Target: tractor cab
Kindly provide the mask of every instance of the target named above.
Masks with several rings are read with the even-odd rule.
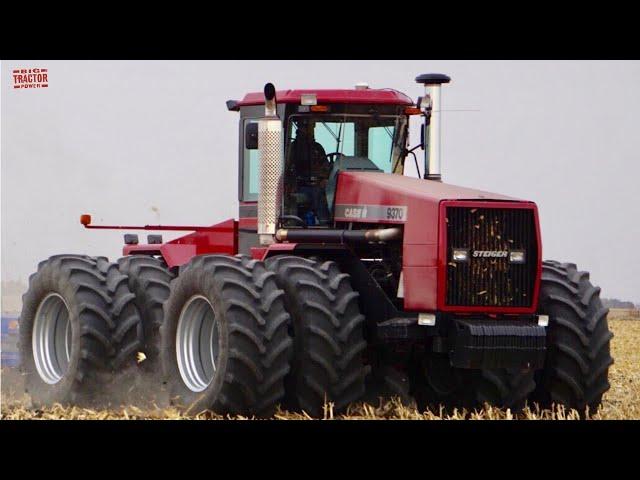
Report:
[[[279,226],[310,228],[327,228],[334,224],[334,202],[339,173],[343,171],[367,171],[402,175],[409,131],[409,115],[421,113],[409,97],[395,90],[369,88],[360,84],[353,90],[291,90],[275,92],[275,116],[280,125],[280,154],[277,162],[281,164],[278,195],[279,213],[277,221]],[[241,228],[240,233],[240,251],[251,243],[256,244],[254,235],[257,231],[257,206],[261,185],[264,180],[260,178],[261,150],[258,145],[259,123],[265,116],[265,100],[264,93],[249,93],[240,101],[227,102],[229,110],[240,112],[239,192]],[[249,234],[253,241],[246,239]]]

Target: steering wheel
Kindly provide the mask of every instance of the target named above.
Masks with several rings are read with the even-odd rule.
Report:
[[[303,228],[307,228],[307,226],[306,222],[299,217],[295,215],[283,215],[279,217],[279,223],[282,225],[287,224],[285,223],[289,221],[297,224]]]
[[[337,157],[342,155],[342,153],[340,152],[333,152],[325,155],[330,164],[333,165],[334,162]]]

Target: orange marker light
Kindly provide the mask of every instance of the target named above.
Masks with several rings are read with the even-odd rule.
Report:
[[[91,215],[87,214],[82,214],[80,218],[80,221],[82,225],[86,226],[90,224],[91,224]]]
[[[329,111],[329,107],[325,105],[312,105],[314,106],[310,106],[310,110],[314,112],[327,112]]]
[[[408,107],[406,108],[405,109],[405,113],[408,115],[417,115],[421,114],[421,110],[419,108],[415,107]]]

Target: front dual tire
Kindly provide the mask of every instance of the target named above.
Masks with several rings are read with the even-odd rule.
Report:
[[[190,414],[211,410],[219,414],[271,416],[278,404],[290,410],[306,413],[314,417],[322,417],[326,402],[333,403],[334,413],[343,412],[349,404],[360,399],[364,393],[367,369],[363,363],[363,355],[366,345],[363,335],[364,317],[360,314],[357,293],[352,290],[349,276],[340,272],[336,262],[319,262],[295,256],[278,256],[264,263],[242,256],[205,255],[194,258],[171,284],[171,292],[164,306],[165,317],[161,329],[162,346],[161,355],[164,374],[173,404]]]
[[[359,294],[353,290],[349,274],[342,273],[336,262],[330,261],[321,262],[297,256],[279,255],[266,260],[267,267],[275,273],[277,282],[285,292],[285,305],[292,318],[290,331],[293,339],[294,349],[291,374],[287,376],[285,406],[292,411],[302,411],[314,417],[323,417],[325,403],[332,403],[334,413],[343,413],[350,403],[360,400],[365,392],[365,381],[368,371],[363,359],[367,345],[364,336],[365,317],[359,312]]]
[[[287,332],[289,316],[284,307],[284,292],[277,287],[274,274],[265,268],[263,263],[244,256],[204,255],[193,258],[182,270],[171,286],[171,292],[164,306],[165,319],[161,327],[161,358],[164,376],[173,404],[192,415],[209,409],[219,414],[271,416],[284,396],[284,379],[289,371],[292,342]]]

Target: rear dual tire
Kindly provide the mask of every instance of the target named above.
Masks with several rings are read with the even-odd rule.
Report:
[[[163,306],[170,294],[170,284],[176,275],[171,271],[163,260],[155,257],[144,255],[133,255],[118,259],[118,267],[122,273],[128,277],[128,284],[131,291],[135,296],[135,303],[141,316],[144,335],[144,341],[142,351],[146,358],[140,362],[140,368],[147,374],[160,379],[161,373],[160,351],[161,347],[160,328],[164,319]]]
[[[121,403],[149,406],[153,405],[166,406],[168,402],[166,393],[162,387],[162,380],[160,356],[160,326],[164,318],[163,305],[169,295],[170,283],[175,276],[162,259],[147,255],[131,255],[119,259],[117,263],[120,272],[128,278],[128,287],[135,297],[134,302],[140,316],[143,333],[143,342],[136,352],[136,364],[119,372],[110,396]]]
[[[35,407],[55,404],[91,404],[104,403],[109,385],[114,379],[114,373],[135,361],[135,351],[142,346],[142,325],[125,277],[116,266],[103,257],[67,254],[53,256],[39,264],[38,269],[29,279],[29,287],[23,298],[23,307],[20,320],[20,338],[21,370],[25,378],[25,387]]]

